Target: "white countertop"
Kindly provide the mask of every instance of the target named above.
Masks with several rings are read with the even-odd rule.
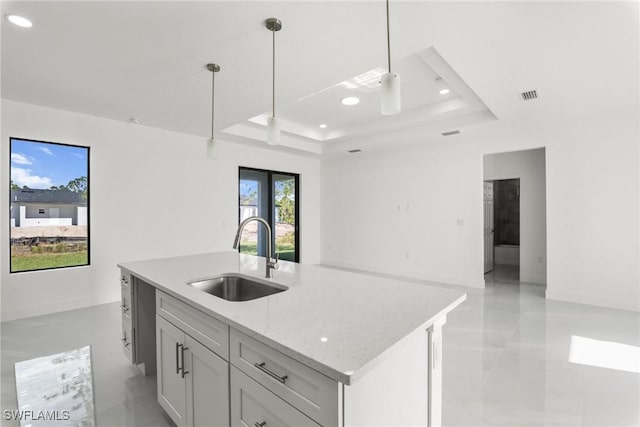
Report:
[[[280,261],[280,270],[274,271],[273,279],[264,279],[265,269],[264,258],[230,252],[222,252],[122,263],[118,265],[148,283],[303,363],[337,381],[351,384],[375,366],[396,343],[416,329],[428,327],[434,320],[450,311],[466,299],[466,294],[461,291],[353,273],[327,268]],[[269,296],[242,302],[230,302],[189,286],[187,282],[221,275],[226,273],[239,273],[288,286],[288,290]]]

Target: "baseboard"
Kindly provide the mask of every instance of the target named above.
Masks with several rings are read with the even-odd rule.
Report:
[[[616,299],[609,297],[604,297],[600,295],[596,295],[568,292],[560,292],[547,288],[545,295],[547,299],[575,303],[584,304],[608,308],[624,310],[635,312],[640,312],[640,303],[636,300],[626,300]]]
[[[46,304],[24,306],[22,307],[3,307],[1,318],[1,322],[16,320],[38,316],[66,311],[98,305],[114,301],[106,301],[100,302],[95,300],[95,298],[80,298],[78,299],[69,299],[62,302],[58,302]]]
[[[546,285],[546,278],[537,276],[533,276],[521,275],[520,278],[520,282],[528,283],[533,284]]]
[[[428,274],[406,271],[401,272],[396,270],[358,264],[337,262],[326,261],[316,265],[354,272],[379,276],[389,278],[417,282],[427,284],[430,282],[437,284],[442,284],[484,289],[485,285],[483,278],[476,280],[469,278]]]

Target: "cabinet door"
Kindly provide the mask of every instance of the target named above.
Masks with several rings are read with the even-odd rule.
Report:
[[[319,425],[283,400],[233,366],[231,366],[231,426],[265,427],[282,426],[300,427],[309,426],[318,427]]]
[[[229,364],[210,350],[189,336],[185,334],[185,359],[184,364],[187,399],[187,427],[229,427],[229,393],[228,389],[229,379]]]
[[[185,427],[187,424],[186,409],[187,409],[185,379],[182,378],[181,368],[183,365],[182,354],[183,356],[182,346],[184,346],[184,333],[161,317],[156,315],[157,374],[157,386],[158,400],[160,404],[178,427]]]

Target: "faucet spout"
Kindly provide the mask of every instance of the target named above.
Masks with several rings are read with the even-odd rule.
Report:
[[[238,249],[242,232],[247,224],[253,221],[260,223],[265,227],[267,235],[266,242],[266,270],[265,274],[266,278],[272,278],[272,270],[277,270],[279,267],[277,255],[274,252],[272,255],[272,231],[268,222],[262,218],[257,216],[252,216],[242,221],[239,225],[234,239],[233,248]]]

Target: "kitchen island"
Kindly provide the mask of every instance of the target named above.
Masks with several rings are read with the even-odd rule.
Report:
[[[282,261],[270,280],[264,278],[265,258],[229,252],[222,252],[170,258],[121,263],[123,302],[123,347],[126,355],[148,375],[158,370],[158,400],[177,425],[249,425],[253,427],[269,427],[277,425],[439,425],[441,406],[441,336],[447,313],[464,301],[466,294],[461,291]],[[248,301],[228,301],[191,286],[190,282],[229,274],[238,274],[272,283],[286,291]]]

